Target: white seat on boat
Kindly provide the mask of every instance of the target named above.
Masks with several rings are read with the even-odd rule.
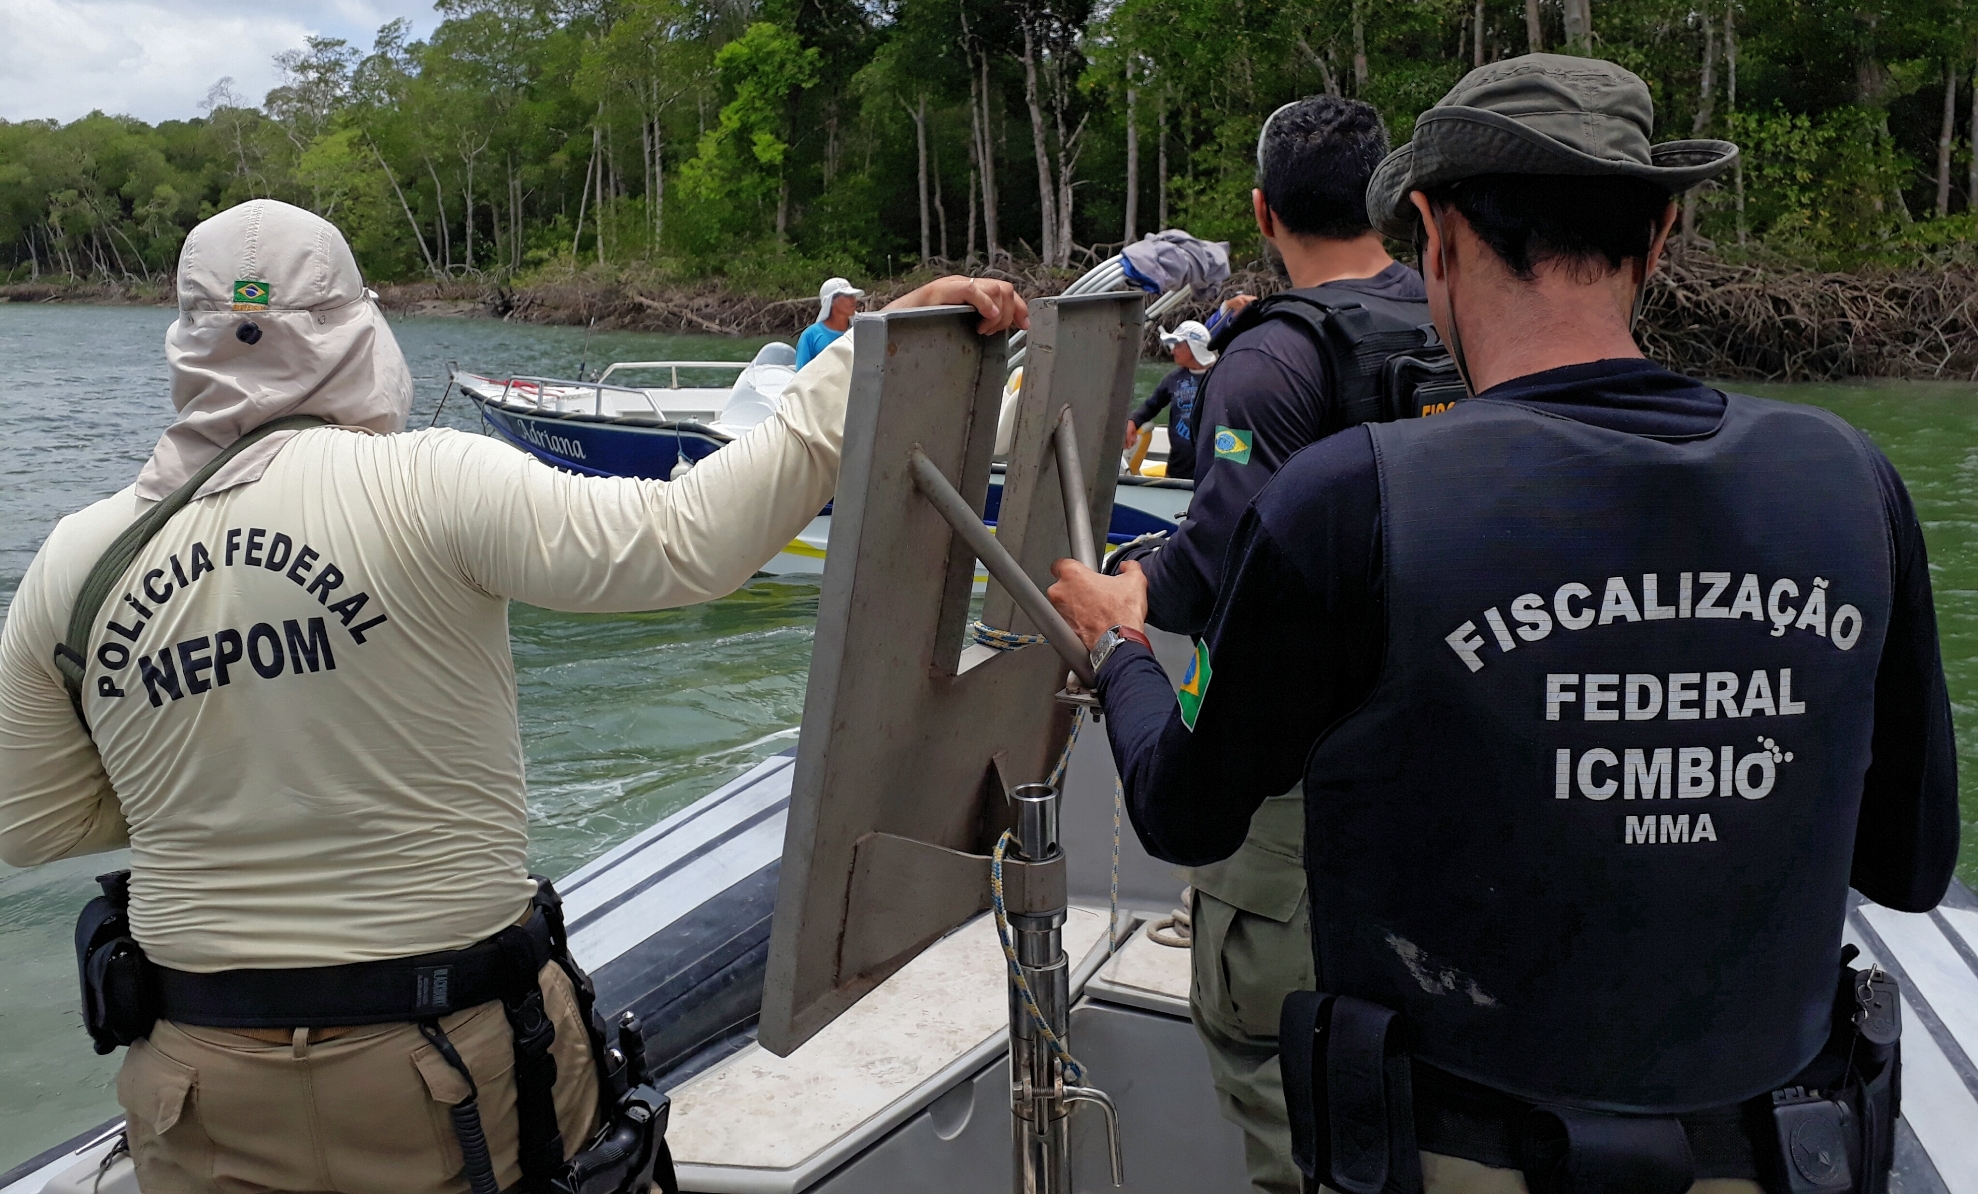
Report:
[[[728,434],[737,435],[759,424],[774,412],[783,392],[795,376],[795,348],[782,342],[773,342],[763,346],[738,377],[714,425]]]

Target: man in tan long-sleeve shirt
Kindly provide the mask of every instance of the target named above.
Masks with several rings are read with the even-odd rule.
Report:
[[[166,337],[179,416],[135,485],[61,521],[28,569],[0,634],[0,857],[17,866],[130,845],[130,925],[152,962],[188,974],[317,967],[463,949],[519,922],[531,905],[523,767],[507,621],[510,598],[554,609],[611,613],[682,605],[728,594],[779,551],[830,497],[836,483],[852,354],[846,339],[800,373],[770,418],[675,482],[588,478],[558,472],[492,439],[442,430],[398,434],[411,392],[403,360],[336,229],[299,209],[259,200],[213,217],[189,237],[179,271],[180,318]],[[413,1024],[241,1032],[162,1021],[130,1050],[118,1086],[146,1194],[207,1190],[436,1191],[466,1188],[447,1110],[467,1089]],[[270,436],[231,460],[148,545],[111,591],[89,637],[81,724],[52,659],[85,576],[114,537],[230,443],[261,424],[291,414],[317,414],[332,425]],[[456,1012],[440,1022],[475,1076],[500,1185],[518,1178],[509,1028],[498,1002]],[[581,1148],[593,1125],[596,1081],[568,980],[550,964],[541,985],[557,1034],[556,1107],[566,1149]],[[927,285],[894,306],[971,303],[988,331],[1024,324],[1023,304],[1006,285],[955,278]]]

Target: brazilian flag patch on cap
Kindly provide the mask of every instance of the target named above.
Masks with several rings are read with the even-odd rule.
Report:
[[[236,280],[233,284],[232,310],[237,311],[249,311],[266,310],[269,306],[272,288],[265,281],[255,280]]]
[[[1197,640],[1195,652],[1188,665],[1177,693],[1177,697],[1184,725],[1192,732],[1195,727],[1212,673],[1207,643]]]
[[[1213,439],[1214,457],[1219,460],[1226,460],[1238,464],[1247,464],[1250,460],[1254,436],[1251,431],[1218,425]]]

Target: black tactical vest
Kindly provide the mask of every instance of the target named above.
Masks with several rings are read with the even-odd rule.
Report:
[[[1834,415],[1732,394],[1722,423],[1708,436],[1658,439],[1599,428],[1506,401],[1465,401],[1443,417],[1371,425],[1382,493],[1388,650],[1373,696],[1317,745],[1306,770],[1307,848],[1319,990],[1369,999],[1405,1013],[1421,1061],[1531,1101],[1664,1113],[1729,1104],[1781,1086],[1827,1041],[1857,812],[1870,755],[1874,684],[1891,605],[1891,549],[1878,487],[1863,440]]]
[[[1210,345],[1219,354],[1240,334],[1269,320],[1288,320],[1308,332],[1318,349],[1324,372],[1322,388],[1331,401],[1331,416],[1320,429],[1321,438],[1353,425],[1441,413],[1467,392],[1446,349],[1438,339],[1425,301],[1412,302],[1364,294],[1348,288],[1323,285],[1283,291],[1256,301],[1217,332]],[[1198,398],[1190,429],[1198,431],[1203,404]]]

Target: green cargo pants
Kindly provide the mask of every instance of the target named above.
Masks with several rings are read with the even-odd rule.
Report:
[[[1265,802],[1253,817],[1249,837],[1231,859],[1189,873],[1194,888],[1191,1005],[1192,1018],[1204,1042],[1223,1115],[1243,1131],[1247,1173],[1256,1194],[1299,1194],[1301,1180],[1291,1160],[1290,1134],[1278,1058],[1278,1026],[1281,1003],[1290,992],[1316,986],[1303,867],[1303,786]]]

